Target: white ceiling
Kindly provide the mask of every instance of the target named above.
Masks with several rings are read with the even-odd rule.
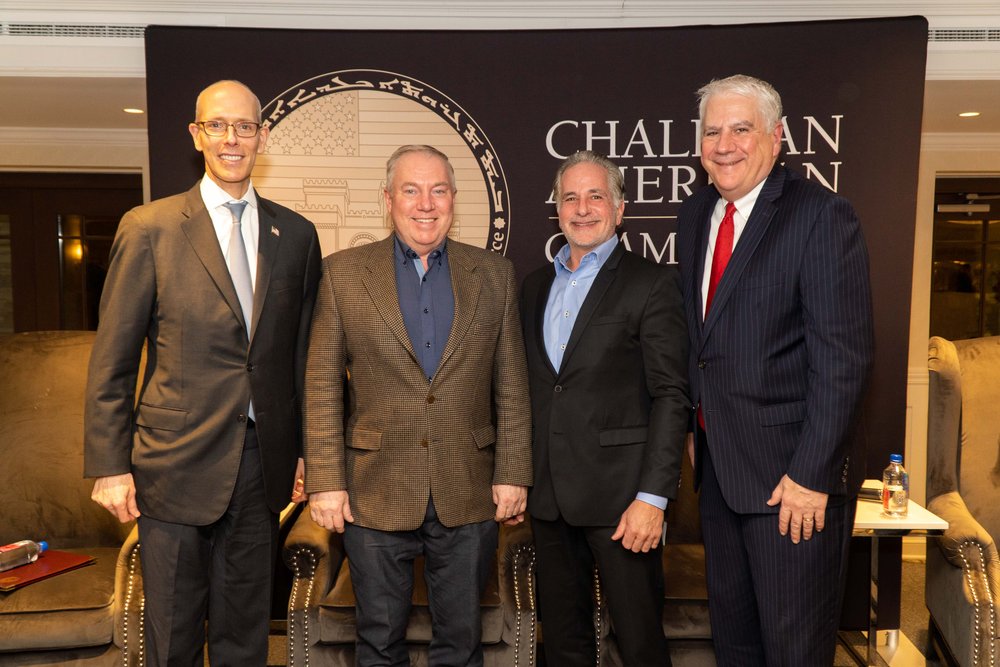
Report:
[[[36,35],[18,35],[10,26],[96,26],[139,27],[151,24],[369,29],[422,28],[446,29],[661,26],[921,15],[927,18],[933,39],[929,42],[923,129],[925,133],[1000,133],[1000,1],[936,2],[913,0],[830,0],[820,3],[807,0],[695,0],[346,0],[266,2],[242,2],[239,13],[231,14],[233,5],[215,6],[181,0],[138,1],[90,0],[36,1],[28,9],[23,1],[0,0],[0,128],[82,128],[135,130],[145,128],[145,117],[123,114],[122,107],[145,107],[144,57],[141,38],[60,36],[57,28],[39,28]],[[979,118],[961,119],[956,114],[971,110],[982,112]],[[962,31],[961,39],[952,40],[945,30]]]

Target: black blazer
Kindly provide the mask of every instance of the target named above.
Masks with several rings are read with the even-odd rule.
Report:
[[[845,198],[778,165],[769,174],[717,289],[707,320],[703,322],[701,290],[711,213],[720,195],[709,185],[685,201],[679,213],[677,243],[691,344],[690,371],[692,401],[701,403],[713,465],[725,499],[734,512],[778,512],[765,503],[783,475],[808,488],[830,494],[832,504],[855,496],[866,467],[861,442],[855,426],[873,360],[873,329],[867,251],[857,215]]]
[[[529,493],[528,509],[532,516],[551,521],[559,516],[572,525],[615,525],[639,491],[670,498],[676,497],[686,428],[690,409],[685,369],[688,349],[677,270],[639,257],[618,244],[598,274],[574,326],[560,369],[553,369],[545,351],[542,324],[555,269],[551,265],[535,271],[523,282],[521,303],[530,385],[534,432],[533,437],[534,484]]]

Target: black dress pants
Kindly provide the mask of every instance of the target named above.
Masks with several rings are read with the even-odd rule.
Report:
[[[214,523],[204,526],[176,524],[142,515],[138,521],[145,596],[145,630],[147,662],[151,667],[202,667],[207,623],[209,660],[213,667],[265,667],[267,659],[272,583],[277,544],[277,515],[270,511],[265,498],[260,456],[255,430],[248,429],[239,471],[232,498],[226,512]]]
[[[531,517],[536,552],[539,610],[543,628],[546,664],[561,667],[592,667],[595,663],[597,641],[593,619],[594,605],[594,563],[600,572],[601,592],[607,607],[623,662],[630,667],[663,667],[672,664],[662,626],[664,591],[661,545],[646,553],[635,553],[622,547],[621,542],[611,540],[615,527],[583,527],[570,525],[561,519],[546,521]]]

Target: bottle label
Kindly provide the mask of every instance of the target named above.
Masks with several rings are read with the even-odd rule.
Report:
[[[15,550],[29,544],[31,541],[25,540],[1,546],[0,547],[0,553],[11,551]]]

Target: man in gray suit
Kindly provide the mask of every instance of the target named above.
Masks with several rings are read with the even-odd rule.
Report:
[[[320,254],[316,229],[304,218],[258,196],[251,184],[251,170],[267,139],[258,99],[244,84],[222,80],[201,91],[189,131],[205,162],[205,176],[189,191],[133,209],[122,220],[114,242],[89,371],[85,419],[85,476],[96,478],[92,498],[123,522],[138,519],[146,602],[146,649],[150,665],[202,665],[206,617],[211,665],[266,665],[271,582],[277,546],[277,514],[290,500],[304,497],[292,482],[302,476],[300,407],[307,339],[320,268]],[[137,377],[145,344],[146,369],[137,393]]]
[[[698,408],[691,445],[699,488],[713,641],[719,666],[827,665],[832,663],[857,492],[865,471],[865,456],[855,429],[873,358],[873,333],[867,250],[856,213],[846,199],[784,168],[778,161],[783,127],[780,96],[766,81],[739,75],[710,83],[700,90],[702,164],[713,182],[689,198],[679,211],[677,240],[691,349],[689,368],[692,400]]]

